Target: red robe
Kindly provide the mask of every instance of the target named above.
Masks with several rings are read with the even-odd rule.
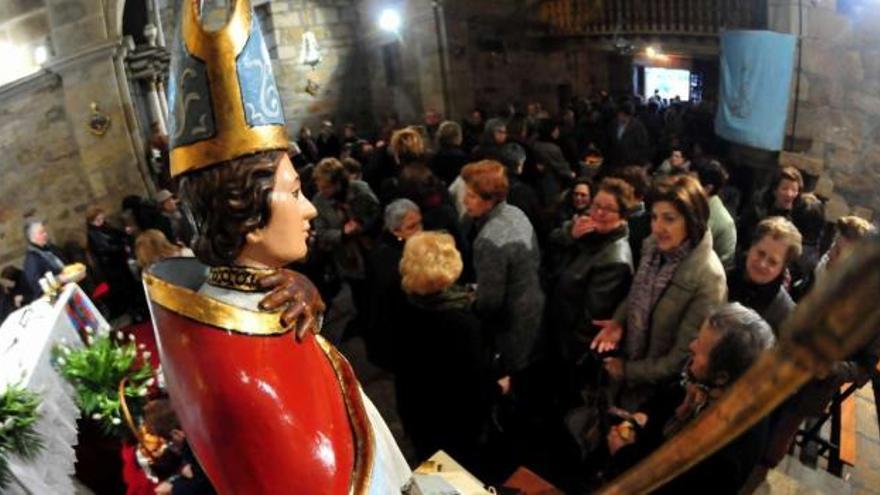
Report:
[[[172,272],[184,268],[184,260],[168,260],[157,265],[145,277],[167,388],[189,442],[210,480],[220,494],[342,494],[366,492],[375,446],[357,381],[349,363],[329,344],[312,335],[297,343],[292,333],[276,327],[278,315],[242,310],[199,295],[193,289],[169,283]],[[157,273],[165,273],[165,281]]]

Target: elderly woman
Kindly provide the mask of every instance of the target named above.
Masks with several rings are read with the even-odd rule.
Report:
[[[552,326],[561,346],[562,355],[566,362],[573,363],[581,358],[588,349],[588,343],[595,337],[596,327],[592,321],[610,319],[619,304],[629,292],[633,274],[632,256],[627,237],[628,232],[626,214],[635,204],[632,187],[621,179],[607,178],[600,183],[596,197],[589,210],[589,214],[566,222],[561,226],[562,235],[566,248],[560,273],[553,295],[550,301]]]
[[[491,118],[486,123],[479,143],[471,152],[471,161],[486,160],[498,160],[501,148],[508,141],[507,125],[505,120],[500,118]]]
[[[378,189],[381,205],[386,205],[395,199],[403,197],[401,190],[401,174],[408,168],[414,165],[425,166],[425,145],[422,136],[416,128],[408,127],[394,132],[389,145],[387,157],[390,157],[391,163],[386,163],[386,173],[393,174],[383,179]]]
[[[365,339],[369,361],[385,369],[392,369],[393,365],[392,347],[398,327],[399,310],[404,304],[405,298],[400,285],[399,265],[406,240],[423,229],[421,211],[413,201],[406,199],[397,199],[387,206],[384,212],[384,228],[377,242],[367,255],[367,282],[369,286],[369,319],[365,334]]]
[[[781,216],[791,219],[793,210],[804,187],[804,182],[801,174],[795,167],[785,167],[780,170],[762,198],[755,202],[743,212],[739,225],[740,229],[737,236],[741,246],[751,246],[751,238],[758,223],[769,216]]]
[[[314,179],[319,193],[312,199],[319,215],[313,222],[315,233],[315,243],[317,251],[330,256],[338,276],[344,279],[362,279],[364,275],[363,255],[359,242],[360,238],[377,226],[381,210],[377,199],[367,184],[361,181],[350,181],[341,162],[335,158],[324,158],[314,170]]]
[[[462,143],[463,139],[461,126],[457,123],[453,121],[445,121],[439,125],[436,137],[438,146],[438,150],[431,159],[429,166],[434,174],[448,185],[452,184],[463,166],[468,163],[468,156],[462,148]]]
[[[397,356],[396,379],[397,404],[404,427],[413,442],[417,458],[424,459],[441,448],[470,465],[474,464],[479,439],[489,416],[489,399],[496,387],[489,371],[489,361],[483,341],[480,321],[470,310],[473,294],[456,283],[462,271],[462,260],[451,235],[439,232],[420,232],[407,239],[400,265],[400,275],[407,302],[401,307],[401,325],[394,344]]]
[[[712,240],[707,228],[709,209],[706,195],[696,178],[689,176],[676,176],[657,182],[651,194],[651,235],[644,241],[641,260],[628,296],[616,311],[613,319],[593,322],[601,328],[590,347],[602,353],[618,349],[622,351],[622,356],[604,358],[604,367],[619,389],[618,403],[623,407],[631,409],[651,396],[654,386],[678,374],[688,354],[688,344],[694,339],[701,324],[714,308],[725,301],[727,291],[725,273],[720,261],[712,249]]]
[[[586,215],[592,201],[593,182],[584,177],[578,177],[573,183],[571,188],[566,191],[562,196],[562,200],[556,212],[555,227],[557,227],[577,216]]]
[[[610,477],[633,465],[656,449],[666,440],[696,420],[758,360],[763,353],[775,343],[774,335],[765,321],[752,310],[736,303],[721,306],[708,317],[689,346],[691,356],[684,371],[684,380],[676,380],[665,385],[654,399],[641,405],[637,412],[622,424],[612,428],[607,437],[609,451],[612,455],[611,468],[606,474]],[[768,422],[766,418],[757,423],[707,458],[691,467],[654,493],[665,494],[700,493],[711,487],[714,492],[724,494],[753,493],[741,490],[759,457],[767,438]],[[637,432],[625,431],[634,421],[641,425]]]
[[[503,166],[495,161],[485,160],[464,166],[461,176],[465,184],[464,204],[468,218],[464,229],[474,241],[472,247],[473,266],[477,284],[475,308],[484,321],[492,323],[489,330],[495,350],[500,354],[500,376],[506,378],[524,370],[534,363],[544,304],[544,295],[539,281],[540,254],[535,233],[527,217],[517,208],[506,203],[509,184]]]
[[[853,383],[859,388],[870,379],[880,358],[880,336],[875,336],[870,342],[850,354],[844,359],[834,363],[823,378],[814,378],[808,382],[777,409],[771,418],[773,422],[772,432],[760,464],[753,473],[751,483],[756,487],[764,478],[768,470],[778,465],[786,455],[799,430],[805,419],[809,428],[816,424],[815,418],[823,414],[834,396],[846,383]],[[827,265],[827,270],[833,270],[849,254],[856,243],[868,236],[876,234],[876,229],[869,221],[853,216],[838,218],[836,240],[817,268],[817,272]],[[812,448],[809,441],[801,450],[802,460],[815,463],[816,449]],[[825,275],[817,273],[818,282]]]
[[[350,310],[355,309],[352,327],[360,329],[369,321],[365,252],[367,241],[378,227],[382,207],[366,182],[349,180],[342,162],[335,158],[323,158],[314,170],[313,176],[318,192],[312,200],[318,215],[312,223],[314,231],[314,248],[311,269],[318,271],[322,296],[331,302],[327,320],[340,321],[351,315]],[[328,334],[332,339],[341,338],[341,334]],[[349,302],[346,287],[350,289],[352,306]],[[341,325],[327,325],[331,329],[341,328]]]
[[[801,234],[791,222],[783,217],[776,216],[765,219],[759,223],[754,235],[754,240],[745,257],[736,267],[728,280],[729,298],[731,302],[738,302],[757,311],[770,325],[777,335],[782,322],[794,311],[795,304],[783,284],[787,267],[801,255]]]

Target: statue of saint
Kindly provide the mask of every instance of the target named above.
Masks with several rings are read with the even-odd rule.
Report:
[[[197,258],[173,258],[154,264],[144,275],[168,391],[192,448],[219,493],[362,494],[398,493],[412,475],[382,418],[364,394],[347,360],[330,344],[309,331],[297,338],[288,318],[304,308],[288,307],[286,312],[264,309],[291,302],[306,307],[319,298],[312,288],[297,294],[298,281],[282,267],[307,255],[309,222],[317,213],[300,189],[300,180],[287,155],[288,143],[281,106],[259,25],[247,0],[235,0],[229,22],[218,31],[206,32],[199,19],[199,0],[184,0],[172,57],[169,99],[173,114],[170,127],[172,176],[177,180],[182,201],[194,220],[197,233],[192,246]],[[267,298],[266,280],[281,287]]]

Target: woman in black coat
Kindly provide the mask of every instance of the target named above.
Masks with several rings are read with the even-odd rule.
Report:
[[[554,231],[555,246],[561,250],[562,264],[553,294],[549,301],[551,325],[566,367],[570,373],[588,350],[590,342],[598,331],[593,320],[604,320],[612,317],[616,308],[629,292],[633,273],[632,254],[628,243],[626,213],[635,203],[632,187],[621,179],[607,178],[598,186],[598,191],[587,216],[579,216],[565,222],[561,228]]]
[[[128,265],[128,250],[129,240],[124,232],[114,228],[106,223],[105,213],[102,208],[92,206],[87,212],[87,230],[88,248],[94,260],[101,275],[106,281],[110,287],[111,308],[111,316],[117,316],[129,310],[136,297],[135,290],[135,281]]]
[[[441,448],[465,465],[479,465],[479,440],[488,421],[491,396],[497,389],[490,372],[488,351],[484,342],[479,319],[470,310],[474,295],[455,283],[462,271],[462,260],[450,235],[436,232],[421,232],[407,240],[400,266],[403,290],[407,295],[407,303],[402,310],[399,331],[395,340],[397,402],[404,428],[413,441],[417,458],[425,459]]]
[[[401,280],[399,266],[406,240],[413,235],[422,231],[422,217],[419,207],[409,199],[402,198],[393,201],[384,210],[384,228],[373,248],[367,254],[367,277],[369,304],[369,315],[365,340],[369,361],[385,369],[393,370],[393,345],[399,322],[400,310],[405,304],[405,296],[401,288]]]
[[[461,147],[463,142],[462,129],[456,122],[450,121],[444,121],[439,127],[437,134],[437,138],[438,150],[430,160],[429,166],[434,175],[440,179],[448,186],[456,179],[462,167],[469,162],[469,156]]]
[[[790,221],[783,217],[777,216],[764,219],[757,226],[752,244],[743,259],[738,262],[734,271],[728,279],[729,297],[730,302],[738,302],[756,311],[766,320],[777,335],[782,322],[795,310],[795,304],[784,286],[786,268],[800,257],[802,248],[802,237],[798,230]]]

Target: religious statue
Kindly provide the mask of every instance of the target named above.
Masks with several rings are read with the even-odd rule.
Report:
[[[174,47],[169,88],[171,173],[179,185],[181,199],[196,223],[197,234],[192,246],[197,258],[172,258],[153,265],[144,276],[168,390],[192,449],[219,493],[362,494],[398,493],[412,475],[380,415],[361,389],[349,363],[332,345],[310,332],[297,339],[294,330],[282,323],[281,312],[260,309],[267,292],[260,281],[285,265],[306,256],[310,221],[317,213],[300,189],[300,180],[287,155],[288,140],[279,96],[259,24],[247,0],[235,0],[226,26],[208,33],[200,21],[199,0],[184,0]]]

